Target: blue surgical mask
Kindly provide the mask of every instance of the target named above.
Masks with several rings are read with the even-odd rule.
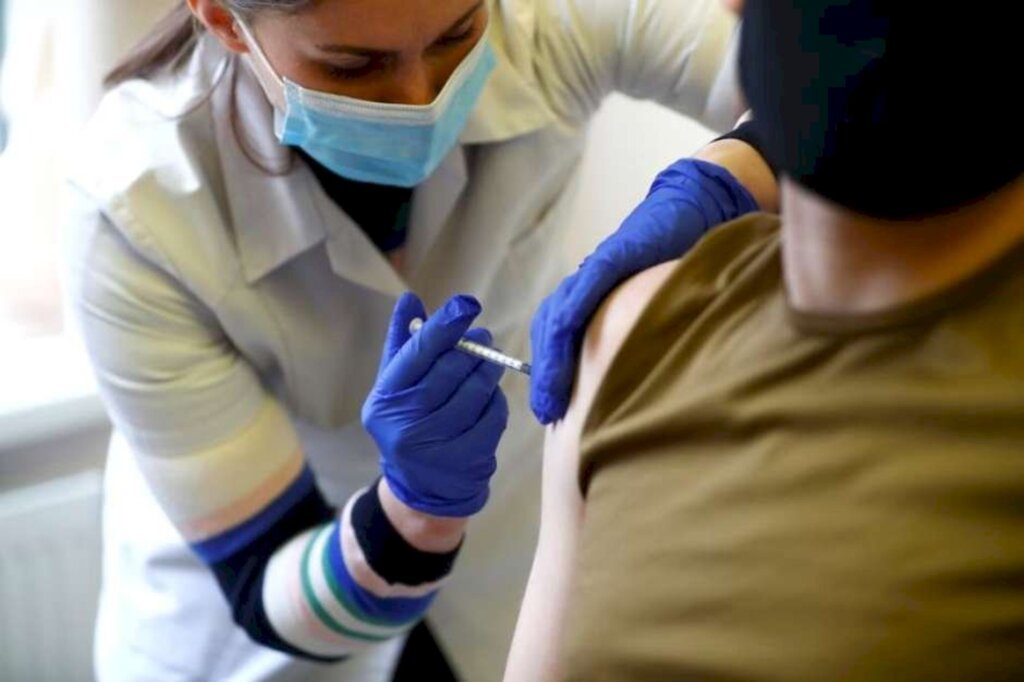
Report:
[[[455,145],[496,63],[496,57],[486,37],[482,37],[452,74],[437,98],[429,105],[406,105],[372,102],[308,89],[276,74],[245,22],[238,20],[252,53],[256,75],[275,108],[275,133],[282,144],[296,146],[336,174],[354,180],[378,184],[407,187],[416,186],[432,174]]]

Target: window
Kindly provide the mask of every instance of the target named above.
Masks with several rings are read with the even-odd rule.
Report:
[[[6,350],[14,340],[59,334],[63,328],[57,276],[56,226],[58,219],[57,206],[53,199],[59,189],[59,174],[56,167],[56,133],[70,124],[62,118],[55,102],[51,18],[48,3],[0,0],[7,34],[0,44],[4,52],[0,66],[0,109],[3,113],[6,144],[0,156],[0,271],[0,337]]]
[[[67,195],[64,186],[64,152],[72,145],[102,95],[101,76],[176,0],[0,0],[0,452],[4,450],[6,432],[32,422],[45,426],[39,415],[49,406],[80,402],[86,395],[95,402],[90,373],[73,337],[73,326],[66,323],[61,297],[61,222]]]
[[[5,23],[4,0],[0,0],[0,73],[2,73],[3,62],[3,58],[5,50]],[[6,118],[3,112],[2,106],[0,106],[0,152],[1,154],[6,146],[6,133],[7,129]]]

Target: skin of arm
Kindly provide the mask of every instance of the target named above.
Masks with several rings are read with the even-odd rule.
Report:
[[[579,446],[585,420],[607,368],[648,302],[672,271],[678,261],[670,261],[640,273],[626,281],[607,298],[591,322],[580,353],[580,362],[571,403],[564,419],[547,428],[544,447],[541,524],[537,548],[527,588],[524,597],[504,677],[507,682],[537,682],[561,679],[561,644],[573,582],[576,551],[585,514],[585,505],[578,483]]]
[[[385,513],[399,534],[411,545],[422,552],[445,553],[454,550],[461,541],[469,519],[463,518],[450,518],[433,516],[408,507],[395,496],[385,479],[381,478],[378,484],[377,492]]]
[[[758,151],[747,143],[737,139],[725,139],[711,142],[696,153],[695,158],[724,167],[749,191],[762,211],[776,213],[780,210],[780,192],[778,183],[770,168]]]

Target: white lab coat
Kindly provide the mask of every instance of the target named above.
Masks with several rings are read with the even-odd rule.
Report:
[[[107,95],[75,155],[72,184],[80,201],[69,227],[70,283],[76,305],[115,324],[84,323],[84,332],[116,430],[109,458],[104,515],[104,582],[97,633],[97,673],[102,680],[388,679],[399,642],[388,643],[337,666],[306,665],[254,644],[235,625],[210,572],[193,557],[151,494],[133,459],[130,442],[179,451],[241,428],[265,391],[285,405],[323,492],[335,506],[376,476],[376,451],[359,424],[359,408],[374,378],[383,336],[394,300],[404,289],[413,289],[433,308],[455,292],[473,293],[484,303],[483,321],[504,350],[526,357],[530,314],[561,275],[558,256],[589,117],[611,90],[656,99],[719,129],[731,125],[740,110],[730,59],[735,25],[716,0],[505,0],[492,9],[490,33],[500,60],[458,146],[414,195],[404,273],[397,272],[349,218],[328,199],[309,170],[273,139],[270,107],[245,61],[231,58],[207,36],[181,74],[152,82],[126,83]],[[499,679],[532,555],[539,511],[540,431],[528,413],[526,379],[510,375],[504,381],[512,413],[487,509],[472,521],[456,570],[429,613],[430,623],[464,680]],[[209,366],[198,386],[172,386],[151,400],[125,400],[125,373],[162,371],[160,350],[177,343]],[[153,304],[141,323],[118,302],[135,291]],[[93,300],[97,281],[116,294]]]

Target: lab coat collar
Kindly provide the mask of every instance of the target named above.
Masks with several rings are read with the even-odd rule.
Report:
[[[326,247],[332,268],[337,275],[384,294],[396,297],[409,288],[405,275],[399,273],[359,227],[321,191],[320,204],[324,213],[335,217],[326,221],[328,237]],[[406,274],[415,270],[429,247],[440,232],[463,190],[467,181],[465,157],[462,147],[458,146],[445,158],[440,167],[415,191],[410,218],[410,234],[406,249]]]
[[[227,75],[229,82],[215,91],[213,99],[213,121],[219,145],[225,194],[244,276],[249,284],[257,281],[279,266],[325,239],[322,219],[317,209],[311,189],[316,182],[308,168],[298,162],[292,151],[279,143],[273,133],[273,110],[255,78],[241,60],[235,59]],[[211,38],[202,40],[207,47]]]
[[[418,187],[414,194],[410,217],[410,228],[408,240],[405,247],[406,273],[416,272],[430,248],[442,231],[464,190],[468,183],[468,176],[465,150],[462,145],[457,145],[432,175]]]

